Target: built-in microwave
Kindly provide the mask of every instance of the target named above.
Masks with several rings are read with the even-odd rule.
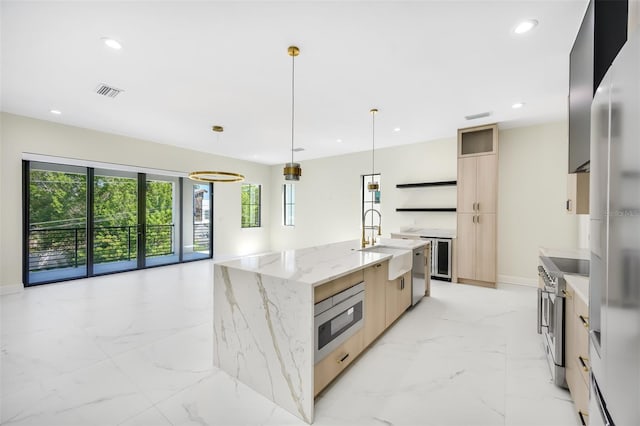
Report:
[[[314,343],[315,351],[314,360],[316,364],[320,361],[343,343],[363,326],[364,310],[364,281],[313,305],[314,307]]]

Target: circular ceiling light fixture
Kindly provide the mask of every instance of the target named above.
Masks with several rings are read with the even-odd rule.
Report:
[[[518,103],[514,103],[512,106],[513,109],[518,109],[522,108],[525,104],[526,103],[520,102],[516,102]]]
[[[244,181],[245,176],[237,173],[220,171],[196,171],[189,173],[188,177],[192,180],[202,182],[216,182],[220,183],[239,182]]]
[[[104,44],[110,48],[115,50],[119,50],[122,48],[122,44],[118,41],[114,39],[107,37],[103,37],[102,40]]]
[[[288,46],[288,55],[292,57],[292,96],[291,119],[291,162],[285,164],[283,171],[286,181],[299,181],[302,171],[299,163],[294,162],[294,113],[295,99],[294,95],[295,91],[295,57],[299,55],[300,51],[298,47],[294,46]]]
[[[521,22],[515,27],[514,32],[517,34],[523,34],[528,32],[538,25],[538,21],[533,19],[528,19],[530,20],[525,20]]]

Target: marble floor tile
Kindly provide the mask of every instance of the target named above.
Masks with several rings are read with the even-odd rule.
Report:
[[[153,403],[162,401],[209,375],[213,370],[212,360],[213,340],[213,330],[212,321],[180,332],[171,336],[113,358],[113,362],[132,380]]]
[[[7,425],[62,426],[122,425],[133,426],[200,425],[304,425],[302,421],[212,366],[212,262],[204,261],[33,288],[0,298],[0,375],[1,387],[0,424]],[[410,310],[353,363],[316,401],[315,425],[410,425],[517,425],[574,426],[578,424],[568,392],[553,385],[536,330],[536,289],[509,285],[491,289],[433,281],[432,295]]]
[[[81,426],[90,425],[112,425],[117,424],[151,407],[151,403],[141,394],[136,386],[115,366],[111,360],[107,360],[32,386],[12,394],[3,396],[1,413],[3,425]]]

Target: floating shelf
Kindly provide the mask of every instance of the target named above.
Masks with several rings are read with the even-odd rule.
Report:
[[[443,186],[453,186],[457,185],[457,181],[453,180],[455,181],[444,181],[430,182],[414,183],[398,184],[397,183],[396,188],[411,188],[420,187]]]
[[[397,213],[398,212],[456,212],[456,208],[396,208]]]

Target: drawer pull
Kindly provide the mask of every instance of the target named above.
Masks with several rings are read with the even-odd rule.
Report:
[[[382,264],[376,264],[375,267],[378,268],[382,266]]]
[[[565,290],[560,291],[562,292],[563,296],[567,297],[565,298],[570,298],[571,296],[569,292]]]
[[[587,423],[585,419],[585,417],[588,417],[588,414],[586,413],[581,412],[583,411],[578,411],[578,412],[580,419],[582,425],[585,426],[587,425]]]
[[[588,361],[588,358],[584,358],[581,356],[578,357],[578,358],[582,366],[584,371],[587,372],[589,371],[589,367],[587,365],[585,361]]]
[[[349,356],[349,353],[348,353],[344,355],[341,359],[337,360],[337,363],[340,364],[344,362]]]
[[[585,317],[581,315],[579,315],[579,317],[585,328],[589,328],[589,326],[588,317]]]

